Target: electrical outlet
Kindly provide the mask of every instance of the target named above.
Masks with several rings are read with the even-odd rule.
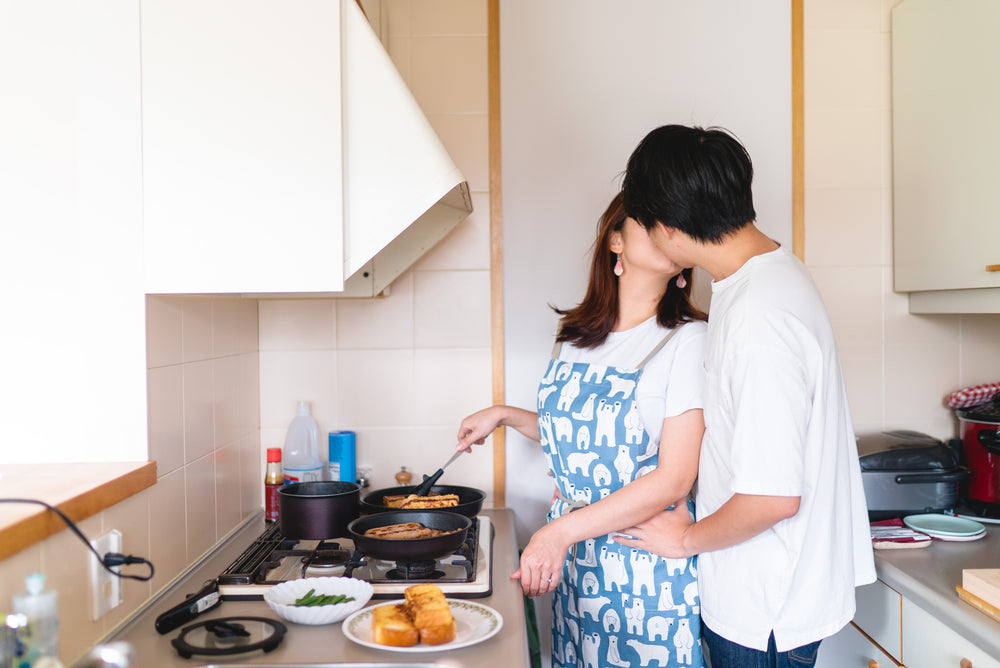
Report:
[[[90,554],[90,570],[92,609],[92,620],[97,620],[121,603],[123,599],[121,584],[121,579],[107,571],[97,557]],[[117,530],[113,530],[89,542],[102,557],[107,553],[122,553],[122,534]],[[122,566],[116,566],[111,568],[117,572]]]

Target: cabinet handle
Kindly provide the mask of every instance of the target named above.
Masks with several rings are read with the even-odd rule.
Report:
[[[870,659],[867,664],[867,668],[879,668],[878,660]]]
[[[962,658],[960,662],[960,668],[973,668],[973,664],[970,660],[966,658]]]
[[[1000,271],[1000,264],[992,264],[986,266],[986,271],[989,272],[996,272]]]

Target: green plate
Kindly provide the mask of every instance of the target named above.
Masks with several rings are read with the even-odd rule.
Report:
[[[977,521],[941,514],[921,514],[903,517],[904,524],[914,530],[933,536],[956,537],[969,537],[977,535],[985,531],[985,526]]]

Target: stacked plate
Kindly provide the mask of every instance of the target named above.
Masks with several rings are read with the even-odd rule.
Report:
[[[942,514],[919,514],[904,517],[903,522],[907,527],[943,541],[973,541],[985,537],[985,526],[974,520]]]

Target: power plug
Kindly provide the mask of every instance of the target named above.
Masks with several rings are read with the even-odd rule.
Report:
[[[90,570],[92,609],[92,620],[97,620],[121,603],[123,599],[123,595],[120,578],[107,571],[97,557],[90,554]],[[122,553],[122,534],[117,530],[113,530],[89,542],[102,557],[108,553]],[[111,568],[117,572],[122,568],[117,566]]]

